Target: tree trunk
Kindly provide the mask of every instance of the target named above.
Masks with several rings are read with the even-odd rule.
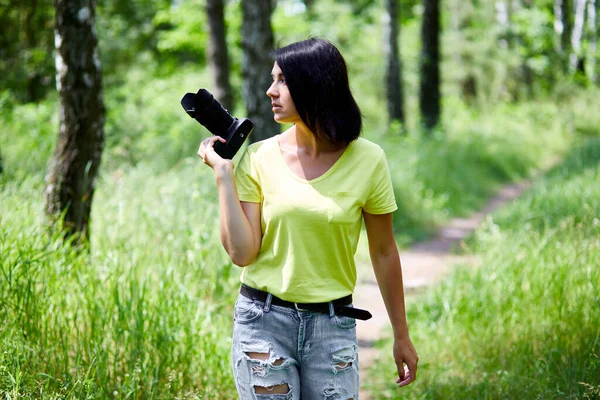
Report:
[[[467,103],[472,105],[476,102],[478,91],[477,79],[473,67],[474,64],[472,51],[464,46],[460,46],[460,50],[452,52],[455,63],[461,67],[461,74],[459,82],[462,97]],[[456,40],[462,43],[467,43],[471,41],[472,34],[468,31],[472,26],[474,10],[473,8],[477,4],[470,4],[461,0],[455,0],[450,2],[450,20],[452,33]]]
[[[313,11],[314,1],[315,0],[303,0],[304,3],[306,8],[309,13]]]
[[[206,5],[206,10],[208,19],[209,35],[208,58],[213,73],[214,83],[215,87],[211,91],[215,97],[225,108],[232,109],[234,105],[233,93],[231,88],[229,74],[229,60],[226,39],[226,26],[224,16],[224,0],[207,0]]]
[[[104,134],[103,130],[105,111],[102,95],[102,79],[95,27],[95,0],[55,0],[55,28],[57,87],[59,96],[60,130],[53,160],[46,176],[47,186],[44,193],[46,213],[54,220],[59,214],[64,213],[64,227],[66,237],[76,233],[83,239],[89,238],[89,221],[96,177],[104,145]]]
[[[25,11],[24,24],[23,30],[25,35],[24,45],[25,43],[25,49],[30,50],[34,49],[37,44],[36,36],[37,28],[34,22],[35,13],[37,6],[37,0],[33,0],[28,6]],[[41,78],[39,75],[37,70],[36,70],[29,73],[27,79],[27,94],[28,92],[27,101],[30,102],[38,102],[41,98]]]
[[[386,37],[384,41],[385,51],[387,60],[386,83],[387,105],[389,122],[398,121],[404,124],[403,96],[402,71],[398,45],[399,37],[399,24],[397,0],[386,0]]]
[[[420,60],[420,89],[419,102],[422,121],[423,125],[428,129],[435,127],[439,123],[440,115],[440,91],[439,50],[440,19],[439,0],[424,0],[424,9],[421,33],[422,43],[422,50]]]
[[[598,83],[597,60],[597,47],[598,27],[597,22],[598,14],[597,16],[598,0],[588,0],[588,19],[589,45],[588,49],[589,55],[589,67],[588,67],[590,79],[592,83]]]
[[[572,11],[571,10],[571,0],[555,0],[554,5],[554,13],[555,17],[554,24],[554,29],[558,36],[557,47],[563,63],[563,71],[568,71],[568,55],[570,54],[572,29],[571,18]]]
[[[243,91],[247,112],[247,117],[253,121],[255,128],[250,137],[251,142],[256,142],[278,134],[281,130],[274,120],[270,102],[266,96],[266,92],[271,83],[270,73],[273,67],[273,60],[270,54],[274,47],[273,33],[270,20],[273,8],[272,0],[242,0],[242,7],[243,14],[242,33],[243,63],[242,67],[243,79]]]
[[[571,70],[576,74],[581,73],[585,74],[584,67],[584,58],[581,53],[581,47],[585,21],[585,16],[586,0],[576,0],[575,21],[571,39],[572,51],[569,58]]]

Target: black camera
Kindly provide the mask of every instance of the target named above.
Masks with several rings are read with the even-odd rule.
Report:
[[[254,128],[252,121],[246,118],[238,119],[234,117],[215,99],[211,93],[204,89],[200,89],[196,94],[190,93],[185,94],[181,101],[181,105],[189,116],[193,118],[210,131],[213,135],[217,135],[225,139],[227,143],[215,142],[214,148],[217,154],[226,159],[232,159]]]

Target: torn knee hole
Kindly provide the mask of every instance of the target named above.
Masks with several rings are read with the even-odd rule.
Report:
[[[286,394],[289,392],[289,388],[288,384],[281,384],[279,385],[275,385],[267,387],[258,386],[254,386],[255,392],[257,394]]]
[[[335,367],[337,370],[341,370],[349,367],[352,366],[352,362],[341,362],[337,364],[336,363]]]
[[[261,360],[265,361],[270,359],[270,354],[268,353],[248,352],[246,352],[246,355],[252,359]],[[284,360],[283,358],[277,358],[271,365],[278,366],[282,364],[283,364]]]

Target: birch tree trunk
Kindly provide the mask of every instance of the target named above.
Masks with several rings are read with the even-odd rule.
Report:
[[[591,82],[598,83],[597,58],[597,49],[598,27],[597,21],[598,15],[598,0],[588,0],[588,9],[587,13],[588,17],[587,22],[588,22],[589,42],[589,48],[588,46],[589,54],[589,74]]]
[[[229,60],[226,39],[226,26],[224,18],[224,0],[206,0],[206,10],[208,19],[209,35],[208,58],[213,75],[214,83],[215,87],[213,93],[216,99],[226,108],[231,109],[234,105],[234,101],[233,94],[230,83],[229,70]]]
[[[271,72],[274,62],[270,55],[274,47],[273,33],[270,20],[273,8],[272,0],[242,0],[242,7],[243,14],[242,33],[243,63],[242,67],[243,79],[243,91],[247,112],[247,117],[253,121],[255,128],[250,137],[251,142],[259,141],[279,133],[280,129],[278,125],[274,120],[270,102],[265,93],[271,84]]]
[[[386,55],[387,62],[386,77],[386,87],[388,118],[389,122],[398,121],[404,124],[405,120],[404,116],[403,101],[402,69],[399,54],[399,24],[397,0],[386,0],[385,29],[384,51]]]
[[[104,130],[105,109],[102,94],[102,79],[95,27],[95,0],[55,0],[55,34],[57,85],[59,100],[60,127],[58,140],[51,165],[46,176],[47,185],[44,194],[46,212],[54,223],[56,216],[64,212],[64,225],[65,235],[79,234],[81,239],[89,238],[89,221],[95,186],[95,180],[100,162],[104,144]]]
[[[440,51],[439,46],[440,24],[440,17],[439,0],[424,0],[424,9],[421,33],[422,43],[422,49],[420,59],[420,86],[419,103],[422,122],[427,129],[433,129],[439,122],[441,110],[440,101],[440,81],[439,58]]]
[[[584,65],[584,58],[581,53],[583,31],[584,33],[585,18],[586,0],[575,0],[576,4],[575,17],[573,30],[571,39],[572,51],[569,58],[570,67],[573,73],[580,73],[585,74]]]

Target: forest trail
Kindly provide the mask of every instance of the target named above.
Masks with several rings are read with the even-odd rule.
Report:
[[[463,256],[452,254],[452,249],[456,247],[480,225],[486,216],[519,196],[532,185],[530,180],[525,180],[521,182],[508,184],[502,187],[495,196],[490,199],[485,207],[466,218],[457,218],[453,219],[439,230],[437,235],[430,240],[416,244],[400,252],[403,275],[404,288],[407,303],[411,302],[411,295],[429,285],[436,283],[457,264],[477,264],[477,257],[472,255]],[[358,265],[359,281],[355,290],[354,305],[359,308],[367,309],[373,314],[373,318],[367,321],[357,321],[357,334],[360,350],[360,375],[363,380],[367,378],[366,370],[376,359],[378,350],[374,348],[373,344],[384,336],[389,325],[389,319],[371,267]],[[358,396],[363,400],[367,400],[371,398],[362,388]]]

